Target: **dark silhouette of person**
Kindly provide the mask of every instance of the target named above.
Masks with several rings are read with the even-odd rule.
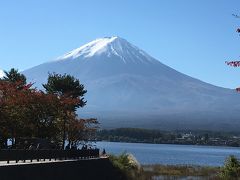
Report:
[[[104,148],[102,154],[102,155],[106,155],[106,152]]]

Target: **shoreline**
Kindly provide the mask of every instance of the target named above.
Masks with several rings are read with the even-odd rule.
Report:
[[[174,143],[157,143],[147,142],[133,141],[131,142],[127,141],[129,142],[123,141],[116,141],[102,140],[98,140],[95,142],[109,142],[120,143],[124,143],[135,144],[133,143],[140,144],[150,144],[155,145],[153,144],[160,145],[178,145],[182,146],[180,145],[185,146],[196,146],[201,147],[199,146],[206,147],[218,147],[233,148],[238,148],[238,150],[240,146],[234,146],[222,145],[218,145],[202,144],[182,144],[178,143],[180,144]]]

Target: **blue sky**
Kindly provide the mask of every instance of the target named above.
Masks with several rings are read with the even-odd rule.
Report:
[[[240,55],[239,46],[240,38],[235,29],[240,25],[240,19],[234,18],[231,14],[235,13],[240,14],[240,0],[180,0],[123,0],[119,1],[107,0],[64,0],[43,0],[39,1],[27,0],[6,0],[0,2],[0,69],[8,70],[13,67],[23,70],[45,62],[55,58],[88,42],[100,37],[116,35],[126,39],[165,64],[181,72],[209,83],[219,86],[230,88],[234,88],[240,85],[240,68],[235,68],[229,67],[224,64],[225,60],[238,59]]]

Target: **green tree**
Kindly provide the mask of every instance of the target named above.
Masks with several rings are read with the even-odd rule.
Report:
[[[5,75],[1,80],[6,81],[11,83],[16,84],[17,88],[20,89],[24,87],[27,83],[26,81],[26,77],[23,74],[19,73],[17,69],[12,68],[8,71],[4,71]]]
[[[72,76],[64,74],[64,75],[53,73],[54,74],[49,74],[48,80],[46,84],[42,84],[45,89],[47,93],[57,95],[60,99],[64,99],[64,101],[68,100],[72,101],[75,100],[75,103],[71,103],[71,106],[67,103],[63,103],[64,107],[64,110],[62,120],[62,148],[63,150],[65,146],[66,134],[66,126],[71,122],[69,122],[72,117],[73,117],[75,113],[77,108],[82,107],[86,105],[86,101],[84,100],[84,96],[87,91],[84,89],[84,85],[80,83],[80,81]]]
[[[233,179],[238,179],[240,176],[240,164],[236,157],[232,155],[228,157],[223,168],[222,169],[220,176],[221,178],[226,179],[232,180]]]
[[[46,89],[46,93],[35,88],[31,88],[32,84],[27,84],[25,76],[19,73],[16,69],[12,69],[8,72],[5,72],[6,74],[4,78],[0,79],[0,148],[6,148],[8,139],[12,139],[13,146],[17,147],[21,147],[21,138],[39,138],[51,140],[60,145],[62,141],[62,148],[67,137],[72,146],[77,146],[82,141],[87,141],[93,138],[97,128],[98,123],[96,119],[79,119],[75,111],[79,107],[83,107],[86,103],[83,96],[86,92],[83,85],[75,78],[69,75],[62,75],[54,74],[50,75],[48,83],[45,85]]]
[[[54,74],[49,74],[47,83],[43,85],[47,93],[51,94],[55,94],[59,96],[60,97],[64,96],[65,97],[76,99],[78,99],[78,101],[72,108],[73,111],[76,111],[76,108],[82,107],[86,105],[86,101],[84,100],[84,96],[87,91],[84,89],[84,85],[80,83],[80,81],[72,76],[64,74],[64,75],[53,73]]]

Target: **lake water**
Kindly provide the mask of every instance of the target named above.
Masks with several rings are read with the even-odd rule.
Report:
[[[97,142],[97,146],[102,150],[104,147],[107,153],[118,155],[124,152],[133,154],[136,158],[141,164],[151,164],[180,165],[197,165],[218,166],[222,166],[226,158],[230,155],[234,155],[238,158],[240,158],[240,148],[232,147],[207,146],[187,145],[179,145],[157,144],[133,143],[106,142]]]

